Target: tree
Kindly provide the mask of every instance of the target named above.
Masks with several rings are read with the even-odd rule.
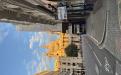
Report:
[[[78,55],[78,51],[79,51],[76,45],[72,43],[66,48],[65,47],[65,52],[68,57],[77,57]]]

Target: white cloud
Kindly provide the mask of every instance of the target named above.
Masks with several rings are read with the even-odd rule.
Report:
[[[38,54],[40,53],[38,51],[35,55],[37,56],[35,57],[39,59],[35,60],[37,59],[34,59],[31,61],[27,63],[27,67],[28,75],[32,75],[36,73],[41,72],[46,70],[50,70],[49,62],[50,64],[49,59],[46,55],[45,57],[45,53]]]
[[[46,70],[50,70],[50,58],[45,55],[46,53],[45,52],[47,51],[44,52],[39,49],[40,47],[44,45],[44,44],[49,42],[51,40],[46,36],[48,35],[44,35],[47,33],[38,32],[40,33],[36,32],[34,35],[33,34],[29,40],[29,44],[30,42],[29,46],[32,52],[33,56],[33,60],[31,60],[31,61],[27,63],[27,67],[28,75],[32,75],[39,72]],[[37,43],[39,44],[34,44]]]
[[[44,36],[42,32],[36,32],[32,37],[31,35],[30,41],[29,39],[30,45],[29,46],[31,50],[33,47],[34,43],[38,43],[42,45],[43,40],[43,36]]]
[[[1,42],[7,37],[9,32],[7,31],[0,31],[0,42]]]

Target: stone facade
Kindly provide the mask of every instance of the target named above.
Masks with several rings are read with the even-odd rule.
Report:
[[[32,24],[28,25],[16,24],[16,29],[19,31],[27,31],[40,32],[40,31],[43,32],[61,32],[62,30],[62,24],[61,23],[59,24],[54,25],[44,24]]]
[[[20,22],[18,23],[23,22],[35,23],[50,24],[50,25],[53,24],[51,25],[58,23],[55,21],[55,17],[53,13],[53,10],[52,10],[45,6],[43,5],[49,5],[43,2],[42,4],[42,1],[38,0],[26,0],[22,1],[18,0],[0,0],[0,15],[1,13],[0,17],[0,21],[9,22],[16,22],[14,21],[18,22],[16,21]],[[13,15],[15,16],[10,16]]]
[[[60,75],[84,75],[82,70],[83,68],[82,58],[80,57],[61,57],[60,60]]]

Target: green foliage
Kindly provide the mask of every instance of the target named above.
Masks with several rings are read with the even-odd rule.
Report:
[[[77,57],[78,55],[78,51],[79,51],[76,45],[72,43],[66,48],[65,47],[65,52],[68,57]]]

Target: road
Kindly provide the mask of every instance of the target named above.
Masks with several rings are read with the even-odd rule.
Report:
[[[91,39],[86,36],[84,36],[82,37],[83,45],[82,43],[83,47],[83,50],[84,62],[86,69],[86,75],[121,75],[121,64],[120,66],[121,62],[114,57],[110,52],[107,51],[109,50],[103,49],[99,49],[97,45],[95,45]]]

